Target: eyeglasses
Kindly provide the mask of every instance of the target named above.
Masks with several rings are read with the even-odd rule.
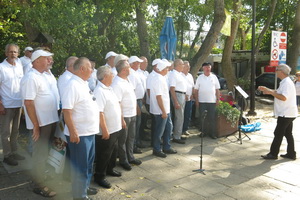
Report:
[[[281,71],[281,69],[276,68],[276,71]]]
[[[300,77],[300,74],[294,76],[299,77]]]

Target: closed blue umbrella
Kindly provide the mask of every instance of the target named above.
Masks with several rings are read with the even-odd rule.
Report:
[[[173,60],[175,59],[176,49],[177,38],[176,34],[172,17],[167,16],[163,28],[160,34],[160,45],[161,57],[162,59]]]

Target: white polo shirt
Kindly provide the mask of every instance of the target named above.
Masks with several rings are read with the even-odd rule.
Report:
[[[169,82],[169,87],[175,87],[175,91],[183,92],[186,93],[187,89],[187,84],[185,79],[182,75],[182,73],[177,71],[177,70],[173,69],[175,70],[172,70],[169,74],[168,80]]]
[[[99,133],[99,124],[100,120],[98,106],[96,102],[93,94],[90,90],[88,86],[88,82],[75,75],[74,74],[69,81],[61,98],[62,104],[63,109],[72,109],[72,116],[75,127],[79,136],[88,136],[93,135]],[[67,125],[65,125],[64,134],[68,136],[70,135]]]
[[[61,109],[60,108],[59,106],[60,102],[60,97],[57,85],[57,81],[55,77],[49,69],[49,72],[45,71],[43,74],[47,80],[50,88],[51,88],[52,91],[56,98],[57,104],[57,110]]]
[[[32,68],[21,80],[21,91],[23,102],[26,100],[33,100],[39,124],[40,127],[57,122],[59,118],[58,117],[57,107],[58,107],[55,95],[49,86],[48,82],[44,75],[36,70],[37,69]],[[33,125],[25,109],[25,116],[27,129],[33,129]]]
[[[32,67],[32,63],[30,58],[26,56],[24,56],[20,58],[21,64],[22,62],[23,69],[23,73],[26,74]]]
[[[94,91],[94,95],[99,109],[99,112],[103,112],[105,117],[107,128],[110,134],[118,131],[122,129],[121,116],[121,109],[120,104],[112,88],[110,87],[105,86],[103,83],[99,82]],[[100,130],[100,134],[102,134],[101,132]]]
[[[147,77],[146,84],[146,96],[147,94],[146,102],[149,106],[150,104],[150,98],[149,98],[147,90],[149,89],[151,92],[151,87],[152,83],[151,83],[153,79],[157,74],[158,73],[153,70]]]
[[[276,98],[274,98],[274,115],[277,117],[283,117],[292,118],[297,117],[298,113],[296,102],[296,91],[294,85],[294,84],[290,78],[288,77],[287,77],[282,80],[281,81],[278,90],[277,88],[277,93],[280,94],[281,94],[286,97],[286,101],[283,101]]]
[[[147,76],[150,74],[146,71],[144,71],[140,69],[139,69],[136,71],[139,76],[141,79],[143,86],[146,92],[146,84]]]
[[[22,106],[22,102],[20,88],[20,82],[23,76],[23,70],[22,66],[20,62],[16,62],[15,66],[8,63],[5,58],[5,60],[0,64],[0,94],[2,103],[5,108],[18,108]]]
[[[67,86],[68,81],[70,80],[73,75],[74,74],[69,71],[67,69],[63,74],[59,76],[57,83],[58,88],[60,96],[61,98],[63,94],[65,89]]]
[[[186,95],[188,96],[188,101],[192,100],[191,99],[191,98],[193,91],[194,85],[194,81],[193,76],[189,73],[188,72],[186,76],[184,73],[181,73],[183,77],[184,77],[186,81],[187,87]]]
[[[135,92],[136,98],[137,99],[142,99],[144,97],[145,93],[145,89],[142,82],[140,75],[136,71],[131,68],[130,69],[130,76],[129,74],[128,78],[132,84]]]
[[[154,76],[152,81],[151,82],[152,86],[150,90],[150,113],[154,114],[155,115],[161,115],[162,113],[157,101],[156,96],[161,95],[164,107],[167,114],[170,113],[170,101],[168,85],[165,77],[158,73],[156,73],[156,76]]]
[[[198,101],[201,103],[216,103],[216,89],[220,89],[220,85],[218,80],[216,76],[213,74],[208,75],[210,76],[206,76],[203,74],[201,74],[197,79],[196,83],[194,87],[194,88],[198,90]]]
[[[113,89],[118,99],[118,100],[121,104],[121,106],[123,117],[131,117],[136,116],[137,112],[136,111],[137,106],[136,97],[133,86],[132,85],[129,81],[119,77],[120,76],[116,76],[113,81],[113,82],[111,86]]]
[[[114,75],[114,77],[117,76],[117,72],[116,67],[112,67],[108,64],[107,63],[104,65],[110,67],[112,72]]]

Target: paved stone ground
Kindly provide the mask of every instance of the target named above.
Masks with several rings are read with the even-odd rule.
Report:
[[[148,148],[143,149],[145,153],[135,156],[142,160],[143,164],[139,166],[134,166],[132,170],[128,172],[118,167],[116,168],[124,174],[120,178],[108,177],[113,186],[111,189],[105,189],[99,188],[99,192],[93,199],[111,200],[126,199],[159,200],[170,199],[200,200],[204,199],[221,200],[232,200],[236,199],[255,200],[265,200],[298,199],[300,194],[300,158],[294,161],[280,158],[277,160],[269,161],[261,159],[260,155],[268,153],[271,142],[273,138],[273,131],[277,121],[272,117],[273,105],[265,105],[257,103],[256,108],[257,116],[250,119],[253,121],[258,121],[262,123],[262,130],[257,132],[248,134],[251,140],[244,138],[241,145],[239,142],[231,142],[225,138],[220,138],[215,140],[204,137],[203,154],[203,168],[206,175],[192,171],[200,168],[199,164],[200,144],[200,139],[197,135],[198,131],[195,129],[190,130],[191,134],[187,140],[185,145],[176,144],[172,143],[173,147],[179,152],[175,155],[170,155],[166,158],[159,158],[152,156],[152,150]],[[8,173],[0,162],[0,200],[23,199],[37,200],[43,198],[31,192],[31,186],[30,177],[27,170],[18,172]],[[55,179],[49,182],[58,193],[54,199],[66,200],[71,199],[70,190],[70,183],[64,181],[57,175]],[[300,118],[298,117],[294,122],[294,131],[296,151],[300,153]],[[281,149],[281,153],[285,153],[286,143],[284,139]],[[2,151],[0,146],[0,159],[2,159]],[[230,139],[234,140],[236,138],[231,135]],[[92,181],[92,186],[98,188]]]

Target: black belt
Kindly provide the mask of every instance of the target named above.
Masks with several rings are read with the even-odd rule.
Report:
[[[186,94],[186,92],[176,91],[175,90],[176,93],[185,94]]]

